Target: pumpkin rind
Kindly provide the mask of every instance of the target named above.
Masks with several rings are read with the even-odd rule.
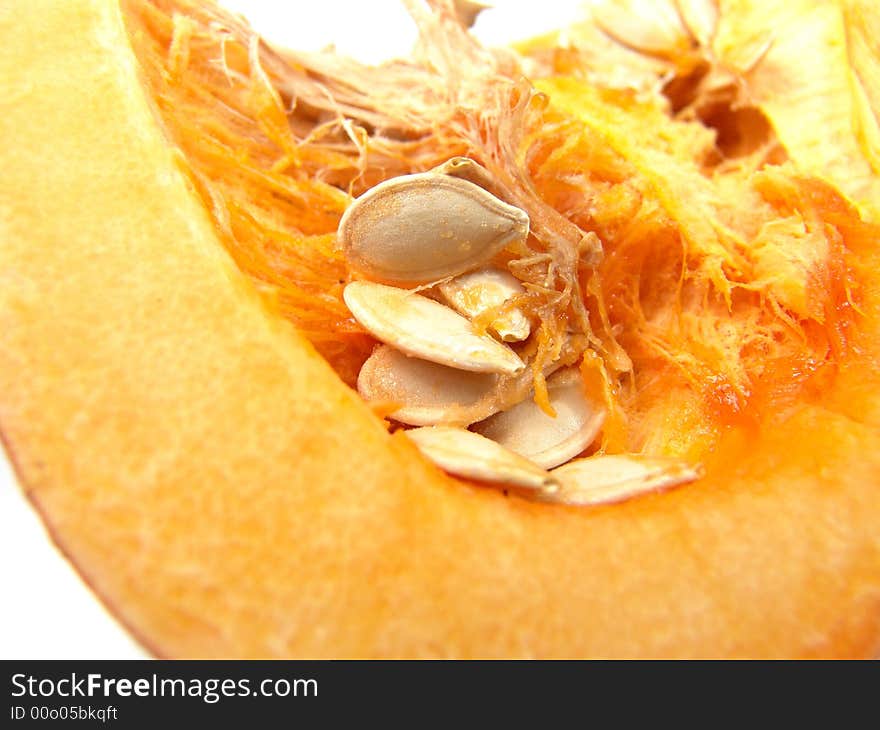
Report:
[[[880,300],[876,286],[865,291],[862,355],[853,355],[831,386],[754,436],[732,428],[707,466],[708,476],[695,486],[606,508],[583,510],[534,504],[452,480],[425,462],[405,439],[387,434],[378,420],[296,331],[267,306],[224,251],[149,107],[115,0],[35,0],[3,9],[0,73],[7,86],[0,116],[0,282],[0,430],[22,484],[61,547],[116,615],[157,654],[168,656],[865,656],[880,649],[880,376],[878,372]],[[864,265],[880,271],[876,248]]]

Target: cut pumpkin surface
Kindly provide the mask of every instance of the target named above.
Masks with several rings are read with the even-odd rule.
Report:
[[[758,281],[809,344],[787,366],[814,365],[814,377],[784,381],[786,370],[752,371],[748,357],[728,365],[724,346],[697,352],[693,335],[682,357],[658,357],[671,340],[638,346],[666,311],[659,305],[620,341],[635,364],[637,390],[616,405],[625,415],[618,439],[650,452],[695,455],[705,461],[706,477],[690,487],[590,510],[535,504],[450,478],[427,463],[401,434],[393,435],[348,386],[355,358],[339,342],[369,353],[370,341],[346,321],[333,292],[315,304],[309,294],[346,274],[332,244],[332,231],[348,200],[331,171],[322,179],[251,165],[272,144],[284,151],[286,122],[272,126],[274,97],[266,97],[261,140],[233,167],[224,154],[211,158],[211,137],[182,141],[187,129],[173,127],[145,52],[166,29],[178,40],[194,30],[165,4],[40,0],[4,10],[0,76],[8,82],[0,122],[4,142],[0,205],[0,432],[21,481],[60,546],[115,614],[157,655],[173,656],[867,656],[880,649],[880,287],[875,232],[833,188],[795,172],[770,170],[743,186],[763,205],[750,231],[731,219],[716,243],[697,233],[689,250],[677,238],[688,227],[662,193],[663,175],[639,188],[645,152],[597,144],[592,169],[619,170],[620,185],[595,186],[606,199],[647,201],[640,223],[673,241],[660,251],[686,251],[719,321],[725,318],[723,282],[731,283],[732,311],[760,311],[738,291]],[[626,319],[624,219],[584,213],[615,253],[599,266],[609,330]],[[784,231],[803,239],[820,228],[842,252],[835,265],[817,242],[813,259],[774,252],[767,220],[786,210]],[[574,115],[567,92],[580,80],[547,80],[550,121],[585,124],[609,107],[607,93]],[[553,183],[553,161],[566,153],[537,145],[530,169],[545,199],[564,209],[565,187]],[[357,174],[347,154],[308,161],[327,148],[288,146],[302,167]],[[713,217],[724,214],[717,192],[684,159],[673,171],[699,188]],[[754,385],[758,374],[781,381],[755,392],[745,409],[726,408],[738,382]],[[823,286],[777,276],[781,266],[815,272],[819,260]],[[256,178],[276,192],[280,207],[253,205]],[[532,209],[538,230],[568,231],[545,209]],[[722,375],[712,398],[692,381],[709,372]],[[296,287],[278,279],[272,253],[284,259]],[[613,339],[604,339],[605,371],[615,372]],[[208,158],[230,174],[223,181],[197,162]],[[409,141],[422,169],[436,161]],[[229,65],[248,64],[231,42]],[[751,241],[764,239],[764,258],[755,259]],[[247,249],[248,229],[266,245]],[[588,154],[575,136],[567,153]],[[683,255],[661,270],[682,271]],[[229,130],[205,112],[204,125]],[[833,296],[813,300],[827,281]],[[218,224],[218,209],[229,213],[227,229]],[[651,305],[650,287],[637,300]]]

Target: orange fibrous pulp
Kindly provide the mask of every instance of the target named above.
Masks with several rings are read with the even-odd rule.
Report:
[[[370,68],[331,53],[301,54],[270,49],[245,24],[209,5],[182,0],[127,1],[123,5],[138,58],[164,129],[181,151],[181,162],[235,262],[266,294],[267,302],[300,329],[349,385],[375,343],[351,317],[340,296],[351,275],[334,238],[338,221],[353,196],[392,176],[427,170],[456,155],[469,155],[487,168],[509,200],[529,212],[533,230],[526,244],[504,251],[499,259],[527,288],[517,304],[536,320],[532,363],[538,400],[546,399],[541,366],[558,355],[567,331],[585,335],[581,370],[587,385],[609,407],[601,450],[679,453],[699,458],[717,434],[733,424],[757,429],[769,413],[784,413],[786,403],[809,396],[858,343],[860,284],[858,253],[878,232],[834,186],[802,172],[787,158],[768,121],[755,108],[745,112],[716,99],[699,113],[683,113],[667,95],[607,86],[579,67],[577,54],[540,45],[524,49],[525,57],[483,49],[456,21],[451,3],[409,4],[423,34],[417,59]],[[662,427],[679,407],[688,411],[691,437],[665,439]],[[676,92],[679,96],[693,69],[684,69]]]

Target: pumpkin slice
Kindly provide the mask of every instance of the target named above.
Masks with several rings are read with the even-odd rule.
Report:
[[[149,649],[162,656],[866,656],[880,646],[880,373],[880,280],[874,275],[864,286],[860,340],[839,369],[760,431],[733,423],[725,429],[698,485],[592,510],[535,504],[452,479],[432,467],[403,436],[393,435],[234,264],[146,93],[119,6],[112,0],[34,0],[5,8],[0,73],[6,84],[0,117],[0,395],[0,431],[22,484],[59,545],[110,608]],[[676,392],[667,392],[665,412],[682,416],[659,425],[662,438],[675,441],[700,405]],[[880,270],[877,247],[864,249],[865,270]]]

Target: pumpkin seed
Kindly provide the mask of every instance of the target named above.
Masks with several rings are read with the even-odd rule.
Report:
[[[474,480],[545,491],[549,494],[559,486],[550,474],[530,461],[475,433],[464,429],[442,426],[431,426],[404,431],[424,456],[449,473]]]
[[[483,268],[457,277],[439,285],[438,289],[446,302],[457,311],[472,320],[490,309],[499,307],[515,296],[523,294],[525,290],[517,278],[507,271],[495,268]],[[503,341],[523,341],[530,335],[530,322],[519,308],[514,308],[496,315],[488,325]]]
[[[559,488],[538,494],[540,499],[556,503],[579,506],[615,503],[647,493],[666,489],[692,482],[702,476],[702,467],[676,459],[630,455],[606,455],[574,460],[549,472],[562,484]]]
[[[510,202],[501,188],[486,168],[470,158],[459,156],[450,159],[430,171],[466,180],[482,188],[503,201]]]
[[[494,396],[501,378],[496,374],[471,372],[408,356],[387,345],[377,347],[361,368],[357,383],[359,394],[369,402],[402,403],[403,407],[391,413],[391,417],[400,422],[418,426],[443,424],[464,426],[487,417],[498,410],[498,401]]]
[[[449,425],[466,426],[485,419],[503,409],[513,407],[527,397],[533,385],[533,373],[527,369],[514,376],[505,376],[468,372],[408,356],[388,345],[377,346],[361,368],[358,380],[358,389],[362,397],[370,403],[400,405],[398,410],[385,413],[400,422],[412,425]],[[548,377],[561,368],[571,365],[582,351],[581,347],[565,343],[558,358],[546,364],[543,376]]]
[[[707,47],[712,44],[718,23],[719,9],[718,3],[714,0],[676,0],[676,8],[686,30],[701,46]]]
[[[605,411],[601,405],[590,402],[585,395],[580,374],[577,368],[568,368],[548,378],[547,385],[550,403],[556,413],[555,417],[548,416],[530,397],[510,409],[497,414],[474,426],[474,430],[545,468],[552,468],[569,460],[584,450],[596,437],[604,421]]]
[[[340,221],[338,238],[350,266],[364,276],[373,280],[397,284],[413,284],[435,281],[471,270],[485,262],[509,244],[524,241],[529,233],[529,218],[525,212],[500,200],[489,192],[467,180],[434,172],[392,178],[368,190],[349,207]]]
[[[599,29],[619,44],[643,54],[666,58],[671,50],[679,47],[686,37],[687,31],[682,26],[682,15],[673,2],[646,3],[635,0],[601,0],[591,6],[592,15]]]
[[[526,368],[521,359],[507,346],[500,343],[490,336],[479,334],[468,320],[442,304],[410,291],[367,281],[356,281],[347,285],[343,292],[345,303],[359,323],[378,339],[412,356],[467,371],[514,374]]]
[[[463,28],[472,28],[479,14],[490,7],[490,5],[472,0],[453,0],[453,6],[456,16]]]

